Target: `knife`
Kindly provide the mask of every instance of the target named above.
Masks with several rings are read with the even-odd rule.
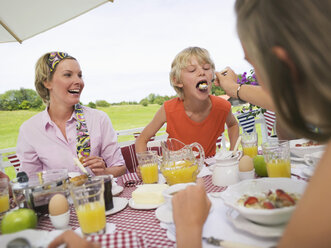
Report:
[[[204,240],[209,244],[216,245],[214,246],[219,246],[225,248],[260,248],[262,247],[251,245],[249,245],[241,243],[230,241],[223,240],[221,239],[217,239],[213,237],[209,237],[207,238],[203,237],[203,241]]]

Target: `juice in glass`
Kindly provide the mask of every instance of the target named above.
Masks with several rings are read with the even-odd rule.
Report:
[[[7,194],[3,195],[0,195],[0,213],[5,212],[9,210],[9,195]]]
[[[84,236],[104,234],[106,230],[106,216],[105,212],[104,191],[104,178],[96,176],[90,179],[81,186],[76,186],[72,185],[70,189],[71,196],[73,200],[77,216],[82,232]]]
[[[247,155],[253,158],[258,154],[258,137],[256,132],[252,132],[250,133],[242,133],[241,136],[241,143],[243,150],[244,155]]]
[[[80,226],[84,234],[98,233],[101,230],[105,228],[106,222],[105,207],[104,203],[100,201],[95,201],[97,202],[89,202],[85,204],[81,205],[80,204],[76,210],[76,211]]]
[[[0,178],[0,214],[4,214],[5,212],[9,210],[9,184],[8,184],[9,182],[7,178]]]
[[[268,175],[270,177],[291,177],[290,153],[289,142],[290,141],[279,140],[271,140],[262,144],[263,154],[266,164]]]
[[[244,155],[247,155],[251,157],[252,158],[253,158],[258,154],[258,150],[257,146],[252,146],[250,147],[244,147],[243,150]]]
[[[270,177],[291,177],[291,169],[290,160],[276,159],[274,160],[269,161],[266,163],[268,175]]]
[[[163,166],[162,173],[164,177],[165,177],[168,184],[171,185],[179,183],[183,183],[194,182],[196,181],[198,166],[197,164],[194,164],[194,166],[192,161],[189,161],[185,160],[187,161],[182,161],[176,162],[170,165],[168,164]]]
[[[145,164],[141,166],[139,166],[140,172],[142,177],[143,183],[148,184],[153,183],[157,183],[158,181],[158,164],[156,163],[151,163],[149,164]]]

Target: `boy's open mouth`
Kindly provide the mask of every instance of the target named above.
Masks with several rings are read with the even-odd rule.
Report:
[[[207,91],[208,89],[208,82],[205,80],[201,80],[203,81],[199,81],[196,86],[197,89],[203,92]]]

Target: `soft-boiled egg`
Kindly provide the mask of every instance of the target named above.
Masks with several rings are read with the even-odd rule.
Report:
[[[242,172],[250,171],[254,169],[254,166],[253,159],[247,155],[245,155],[240,159],[239,164],[239,171]]]
[[[50,199],[49,206],[49,213],[51,216],[55,216],[60,215],[66,213],[69,209],[69,205],[66,197],[62,194],[56,194]]]

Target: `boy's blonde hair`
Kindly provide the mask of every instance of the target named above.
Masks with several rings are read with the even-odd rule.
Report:
[[[199,63],[200,64],[205,64],[207,63],[211,65],[213,72],[215,71],[215,65],[211,58],[210,57],[209,53],[206,49],[198,47],[188,47],[177,54],[172,63],[171,68],[170,75],[169,73],[170,79],[170,83],[171,85],[175,90],[180,98],[182,99],[184,98],[183,89],[175,85],[176,82],[180,82],[181,73],[182,69],[183,69],[190,64],[192,57],[195,57]]]

